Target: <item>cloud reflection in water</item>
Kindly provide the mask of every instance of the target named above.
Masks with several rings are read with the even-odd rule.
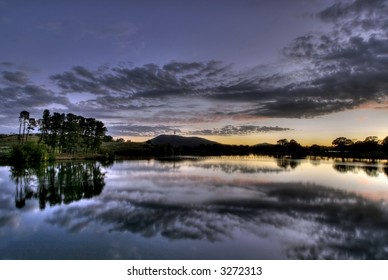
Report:
[[[149,238],[159,236],[171,240],[206,240],[212,242],[226,242],[230,240],[244,239],[245,235],[250,234],[281,244],[285,257],[296,259],[354,259],[388,259],[388,215],[386,206],[381,202],[369,200],[353,193],[317,185],[313,183],[293,182],[270,182],[270,176],[266,182],[256,178],[254,174],[270,172],[268,168],[248,169],[221,163],[214,165],[197,162],[190,164],[182,163],[179,167],[166,172],[167,164],[161,169],[160,163],[145,163],[141,166],[134,167],[132,163],[117,166],[108,171],[107,186],[102,194],[86,205],[76,204],[56,210],[47,220],[51,224],[66,228],[69,232],[78,232],[90,227],[103,227],[108,232],[132,232]],[[275,175],[282,170],[276,167],[272,169]],[[152,165],[158,165],[154,170]]]

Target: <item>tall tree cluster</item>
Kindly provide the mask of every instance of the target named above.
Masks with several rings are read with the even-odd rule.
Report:
[[[38,125],[40,132],[40,137],[39,141],[46,144],[55,152],[61,153],[92,152],[97,151],[101,144],[107,130],[103,122],[100,121],[93,118],[88,118],[70,113],[67,114],[54,112],[52,115],[48,109],[44,110],[42,118],[37,121],[34,119],[29,118],[29,113],[26,111],[21,112],[19,119],[20,123],[19,134],[19,141],[21,144],[25,143],[31,130]]]
[[[37,125],[36,121],[34,118],[30,118],[30,115],[28,111],[21,111],[19,117],[19,134],[18,138],[19,144],[23,144],[27,142],[29,136],[31,131],[34,130]]]

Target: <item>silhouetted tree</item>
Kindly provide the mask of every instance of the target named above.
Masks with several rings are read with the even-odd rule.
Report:
[[[27,142],[31,131],[32,131],[37,127],[37,123],[35,119],[36,118],[29,118],[27,126],[27,132],[25,141]]]
[[[70,113],[66,115],[55,112],[51,116],[49,110],[44,110],[42,119],[40,119],[38,123],[40,127],[41,135],[40,140],[47,144],[55,152],[60,152],[73,153],[81,150],[85,152],[92,151],[97,151],[101,144],[105,136],[107,130],[102,122],[92,118],[86,118]]]
[[[370,158],[374,159],[378,156],[380,148],[379,143],[378,137],[376,136],[369,136],[364,139],[362,147],[363,147],[363,152]]]
[[[386,136],[382,141],[382,149],[386,156],[387,154],[388,156],[388,136]]]
[[[309,151],[311,155],[317,156],[322,154],[323,152],[323,151],[322,147],[316,144],[313,144],[313,145],[309,147]]]
[[[332,145],[333,145],[335,150],[339,151],[341,155],[341,157],[345,157],[345,155],[348,151],[349,153],[349,148],[354,144],[352,140],[345,137],[338,137],[332,141]]]
[[[354,144],[352,140],[345,137],[339,137],[332,141],[332,145],[336,147],[341,150],[342,150],[346,147]]]
[[[287,139],[281,139],[277,141],[277,144],[281,146],[287,146],[289,143]]]
[[[50,123],[51,119],[50,112],[49,110],[45,109],[43,113],[43,115],[42,119],[38,120],[39,130],[41,131],[40,142],[42,141],[46,143],[50,142],[49,141],[48,139],[50,128]]]
[[[25,142],[25,137],[26,131],[29,121],[30,118],[29,117],[30,113],[29,112],[24,110],[25,111],[21,111],[19,117],[19,134],[18,138],[19,140],[19,144],[24,144]]]

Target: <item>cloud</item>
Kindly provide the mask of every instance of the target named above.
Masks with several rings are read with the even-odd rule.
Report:
[[[367,15],[371,19],[376,15],[381,15],[387,8],[386,3],[388,2],[385,0],[357,0],[350,2],[338,2],[318,13],[318,17],[322,20],[327,21],[341,21],[345,20],[350,17],[353,18],[360,18],[361,15]]]
[[[97,68],[90,68],[79,65],[61,73],[51,75],[50,79],[58,88],[60,92],[56,93],[43,86],[34,85],[23,71],[11,71],[8,67],[16,67],[1,62],[3,86],[0,90],[10,103],[3,106],[9,108],[15,104],[11,98],[33,105],[58,103],[79,113],[85,112],[96,117],[106,117],[117,118],[112,122],[121,122],[130,120],[139,126],[127,131],[132,135],[138,133],[136,129],[142,126],[152,135],[151,127],[163,123],[167,128],[173,124],[180,125],[187,124],[191,122],[200,123],[233,119],[284,118],[311,118],[336,112],[353,109],[368,104],[384,102],[388,97],[388,66],[388,20],[386,16],[388,9],[387,1],[379,0],[357,0],[349,2],[339,2],[315,14],[316,19],[322,21],[326,28],[319,32],[312,31],[295,39],[282,49],[282,60],[279,64],[259,66],[248,69],[239,69],[235,66],[225,64],[219,61],[173,61],[164,65],[148,64],[140,66],[121,64],[114,66],[107,65]],[[200,129],[194,134],[223,135],[263,132],[258,128],[236,127],[214,129],[206,131]],[[127,36],[131,33],[129,25],[112,24],[115,36]],[[70,103],[68,95],[79,95],[87,93],[82,101]],[[31,95],[34,86],[38,98],[40,95],[45,102],[38,102]],[[108,36],[101,32],[101,38]]]
[[[18,71],[17,72],[3,71],[2,74],[3,74],[3,78],[8,81],[14,83],[24,85],[28,82],[27,76],[24,72]]]
[[[67,98],[65,97],[55,95],[52,91],[46,89],[35,85],[27,85],[25,86],[20,86],[0,88],[0,93],[3,99],[3,103],[0,103],[0,108],[5,111],[9,111],[14,113],[21,109],[35,109],[42,106],[48,106],[55,103],[60,104],[66,106],[71,104]]]
[[[162,125],[154,126],[137,125],[125,124],[115,125],[117,124],[111,124],[109,130],[111,133],[119,135],[137,137],[137,136],[144,137],[152,137],[163,134],[173,134],[174,132],[179,133],[183,132],[180,129],[175,127]]]
[[[203,68],[203,64],[198,62],[187,63],[177,62],[172,62],[163,66],[163,69],[170,72],[181,73],[195,71]]]
[[[214,162],[200,162],[196,163],[194,162],[191,166],[198,168],[220,172],[224,174],[237,174],[235,173],[244,174],[258,174],[262,173],[266,174],[273,173],[281,173],[286,171],[287,164],[286,166],[278,164],[279,167],[262,167],[247,165],[242,165],[244,164],[239,165],[227,162],[220,163]],[[245,184],[240,182],[240,188]],[[247,181],[248,184],[253,183],[248,181]],[[283,159],[282,161],[281,163],[283,163]]]
[[[26,72],[18,71],[14,72],[8,71],[2,71],[3,78],[0,82],[0,94],[2,98],[2,102],[0,104],[0,111],[10,120],[9,123],[17,122],[17,116],[18,112],[25,110],[29,111],[32,115],[37,114],[41,114],[41,110],[38,108],[44,108],[56,106],[72,108],[72,104],[67,97],[59,95],[44,86],[39,86],[32,83]],[[12,67],[16,67],[13,63],[3,63],[0,65],[7,68]]]
[[[282,50],[288,62],[278,67],[270,67],[271,71],[261,71],[259,67],[243,70],[239,70],[232,66],[217,61],[199,62],[182,62],[174,61],[162,66],[150,64],[139,67],[109,67],[104,69],[91,70],[81,66],[75,67],[70,71],[50,77],[65,92],[86,92],[101,96],[88,103],[109,108],[111,103],[113,109],[132,105],[135,99],[144,109],[154,103],[176,109],[185,102],[195,104],[197,100],[218,104],[219,107],[229,108],[216,113],[226,118],[240,116],[248,117],[295,118],[309,118],[355,108],[370,102],[380,102],[387,98],[386,89],[388,85],[386,78],[388,71],[388,36],[384,29],[388,22],[382,18],[386,8],[385,1],[355,1],[350,4],[338,4],[318,13],[317,17],[327,21],[335,22],[333,31],[311,33],[298,37]],[[365,24],[349,32],[349,21],[358,26],[357,14],[372,14],[380,20],[373,26],[369,26],[366,33]],[[340,21],[334,20],[337,14],[348,18]]]
[[[176,133],[186,135],[207,135],[205,136],[214,135],[224,136],[241,135],[245,135],[257,133],[261,133],[277,131],[284,131],[291,130],[288,128],[275,127],[267,126],[255,126],[251,125],[239,126],[234,126],[230,125],[219,128],[208,129],[191,131],[186,131],[181,129],[177,126],[155,125],[154,126],[148,125],[138,125],[126,124],[110,124],[110,132],[116,135],[120,135],[131,136],[152,137],[163,134],[171,134]],[[202,119],[201,122],[205,122]],[[153,119],[154,123],[156,121]]]
[[[102,89],[96,77],[94,77],[95,73],[81,66],[77,66],[72,69],[72,71],[64,72],[63,74],[59,74],[51,76],[51,79],[57,82],[58,86],[66,92],[87,92],[95,94],[103,94],[107,92]]]
[[[313,74],[312,78],[292,87],[285,88],[286,94],[290,97],[287,101],[281,98],[276,101],[264,106],[272,115],[279,109],[285,109],[289,106],[294,106],[296,112],[285,114],[298,116],[297,111],[301,111],[301,116],[312,116],[350,109],[371,101],[380,102],[386,99],[388,94],[386,90],[388,84],[385,78],[388,73],[387,67],[388,63],[388,34],[386,30],[388,23],[385,15],[388,11],[387,2],[378,0],[372,1],[358,0],[346,3],[339,2],[317,14],[319,18],[333,24],[333,30],[325,33],[312,33],[297,38],[288,46],[284,48],[284,55],[296,63],[304,63],[309,65],[307,69]]]
[[[192,135],[215,135],[224,136],[241,135],[245,135],[258,133],[278,131],[284,131],[291,130],[288,128],[283,128],[276,126],[275,127],[269,126],[258,126],[250,125],[236,126],[228,125],[221,128],[217,128],[207,129],[202,130],[188,131],[187,134]]]
[[[135,98],[161,98],[165,97],[197,95],[214,86],[217,82],[221,82],[224,75],[228,74],[226,71],[227,67],[216,61],[211,61],[204,63],[180,63],[176,62],[168,64],[161,68],[157,65],[153,64],[147,64],[141,67],[128,68],[126,67],[114,67],[97,70],[89,70],[81,66],[74,67],[72,70],[61,74],[52,75],[51,78],[58,86],[66,92],[89,92],[97,95],[102,94],[109,94],[113,96],[125,96]]]

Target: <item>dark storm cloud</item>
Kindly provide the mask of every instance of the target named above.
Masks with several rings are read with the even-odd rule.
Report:
[[[284,131],[291,130],[288,128],[283,128],[276,126],[275,127],[269,126],[256,126],[252,125],[236,126],[228,125],[221,128],[217,128],[200,130],[191,131],[187,132],[187,134],[194,135],[215,135],[224,136],[241,135],[245,135],[259,133],[279,131]]]

